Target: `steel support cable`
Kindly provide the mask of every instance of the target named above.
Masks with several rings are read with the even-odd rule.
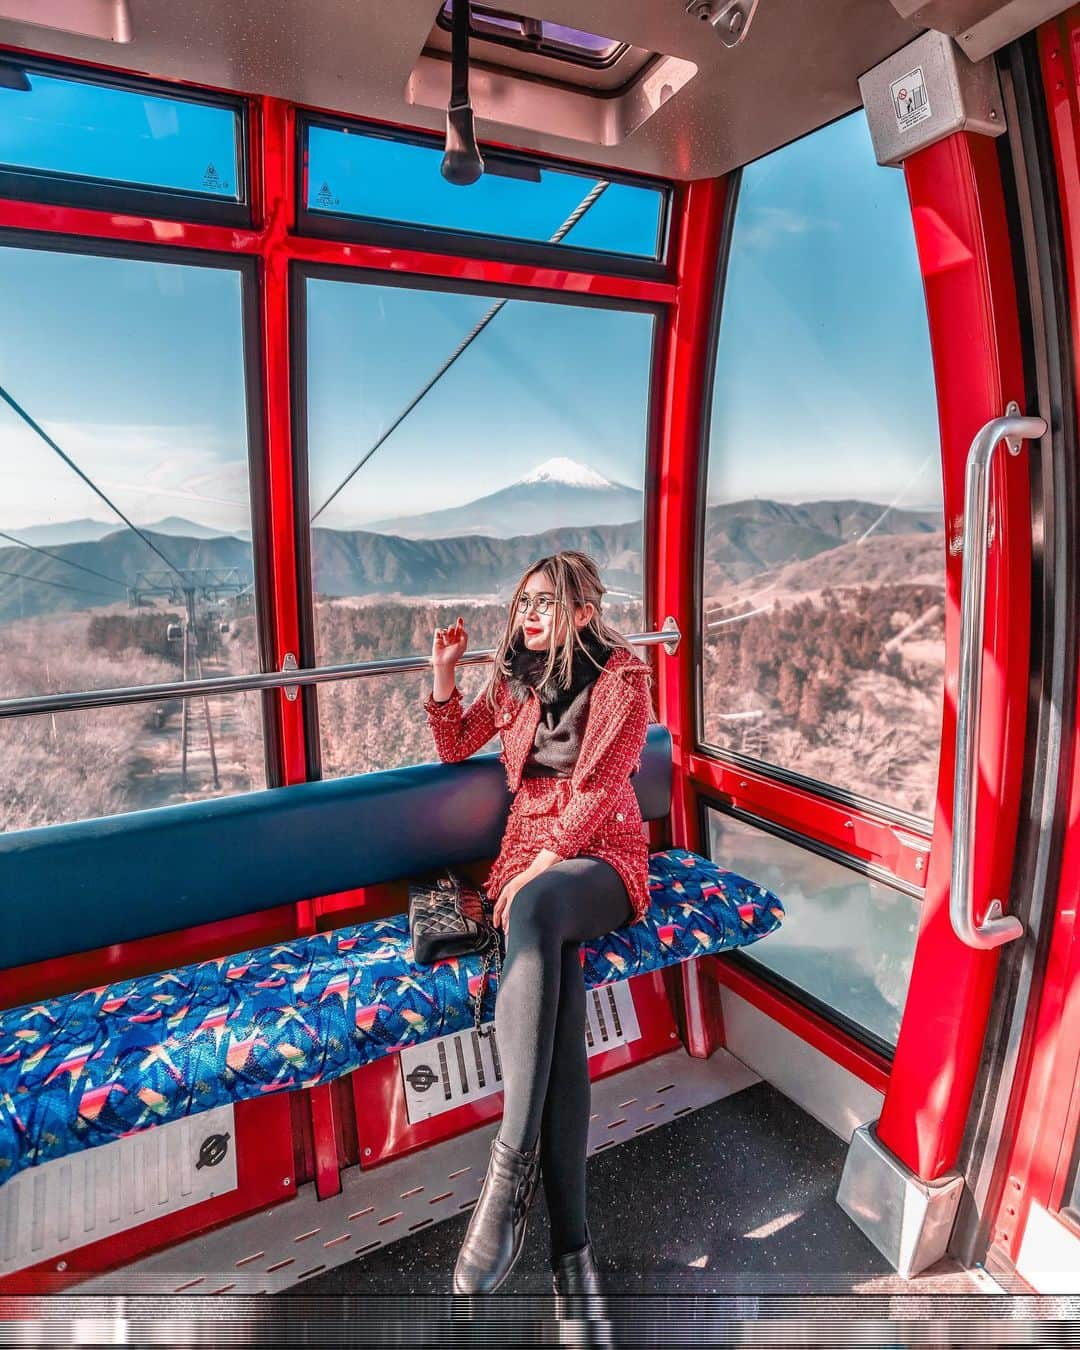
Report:
[[[23,548],[41,554],[69,567],[99,578],[126,589],[127,583],[65,558],[39,546],[32,545],[0,530],[0,538],[9,540]]]
[[[349,483],[360,469],[387,440],[497,315],[509,301],[509,297],[498,301],[493,305],[417,394],[371,447],[310,519],[312,524]],[[606,180],[598,181],[547,242],[551,244],[559,244],[610,185]]]
[[[181,571],[150,540],[59,446],[48,434],[0,384],[0,397],[91,489],[144,542],[169,568],[185,584]]]
[[[77,587],[62,583],[50,581],[23,573],[15,572],[0,568],[0,575],[8,576],[39,585],[48,586],[69,591],[73,591],[80,594],[87,594],[107,598],[108,593],[100,591],[92,591],[82,587]]]

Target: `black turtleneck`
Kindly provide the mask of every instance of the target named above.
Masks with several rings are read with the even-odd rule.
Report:
[[[523,767],[523,777],[570,777],[576,764],[586,723],[592,687],[613,649],[588,631],[581,632],[582,643],[593,656],[593,661],[575,647],[573,654],[570,686],[565,690],[558,688],[558,668],[548,681],[539,684],[549,654],[546,650],[534,652],[523,646],[520,629],[506,652],[513,675],[506,681],[510,690],[518,698],[527,697],[527,687],[535,688],[541,702],[541,712],[532,748]]]

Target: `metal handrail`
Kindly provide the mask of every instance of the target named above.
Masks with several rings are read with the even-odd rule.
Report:
[[[1010,455],[1019,455],[1024,440],[1041,438],[1048,428],[1044,418],[1021,416],[1017,403],[1009,403],[1004,417],[992,419],[978,432],[971,445],[966,464],[959,679],[958,683],[956,756],[954,788],[950,917],[956,937],[972,948],[990,950],[1024,935],[1023,924],[1013,915],[1003,915],[1002,901],[992,898],[982,923],[975,922],[972,888],[972,864],[979,769],[978,750],[982,696],[982,659],[985,619],[986,557],[989,528],[989,476],[997,444],[1005,439]]]
[[[172,682],[90,691],[23,697],[0,700],[0,719],[154,701],[169,698],[182,698],[284,687],[287,697],[294,700],[298,685],[324,683],[337,680],[432,670],[430,657],[413,656],[302,669],[295,666],[295,659],[290,652],[286,657],[281,671],[206,678],[187,682]],[[663,645],[670,656],[677,650],[682,635],[675,620],[669,616],[660,630],[630,635],[626,640],[633,646]],[[466,652],[457,665],[479,664],[494,660],[495,648]]]

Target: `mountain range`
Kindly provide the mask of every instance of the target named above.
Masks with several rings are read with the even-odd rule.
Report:
[[[398,531],[312,529],[312,565],[316,591],[321,597],[395,595],[406,597],[506,596],[524,568],[536,558],[566,549],[580,549],[596,559],[610,593],[641,594],[642,493],[608,480],[571,460],[553,459],[509,487],[465,505],[414,517],[387,518]],[[791,503],[755,498],[706,508],[703,589],[706,596],[761,573],[837,550],[851,557],[830,565],[851,585],[864,561],[878,583],[890,569],[887,550],[861,548],[863,537],[931,536],[943,530],[941,511],[888,510],[877,503],[855,500]],[[0,570],[26,578],[21,584],[9,575],[0,578],[0,621],[127,601],[126,588],[140,572],[166,572],[166,564],[126,526],[96,538],[41,543],[42,531],[104,525],[92,520],[10,531],[20,540],[51,549],[54,557],[13,546],[0,548]],[[251,579],[251,542],[173,517],[146,533],[178,569],[235,568]],[[506,534],[479,531],[484,519],[516,527]],[[430,533],[453,519],[460,523],[457,532]],[[562,514],[557,525],[548,524],[558,502]]]
[[[39,547],[49,547],[55,545],[100,540],[111,534],[128,529],[122,523],[101,521],[90,518],[83,518],[77,520],[11,529],[4,532],[26,543]],[[144,524],[138,522],[139,528],[152,533],[202,539],[227,537],[231,532],[199,524],[181,517],[171,516],[158,521]],[[243,531],[243,537],[250,537],[250,531]]]

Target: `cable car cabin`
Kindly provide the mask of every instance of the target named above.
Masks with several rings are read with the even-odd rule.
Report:
[[[472,1024],[481,958],[419,967],[408,940],[408,886],[443,873],[482,882],[512,804],[497,736],[462,763],[440,762],[426,717],[433,631],[463,616],[471,638],[458,674],[466,706],[487,681],[515,579],[534,558],[581,548],[601,567],[605,616],[654,672],[651,723],[634,785],[650,850],[645,920],[583,945],[591,1084],[589,1213],[608,1293],[1080,1292],[1080,1012],[1076,362],[1080,264],[1080,6],[939,0],[516,0],[471,7],[465,64],[450,4],[6,0],[0,7],[0,883],[5,913],[0,1041],[0,1290],[9,1293],[445,1293],[503,1107],[497,1042]],[[548,1293],[542,1203],[507,1292]],[[491,1030],[496,983],[487,981],[480,1015]]]

